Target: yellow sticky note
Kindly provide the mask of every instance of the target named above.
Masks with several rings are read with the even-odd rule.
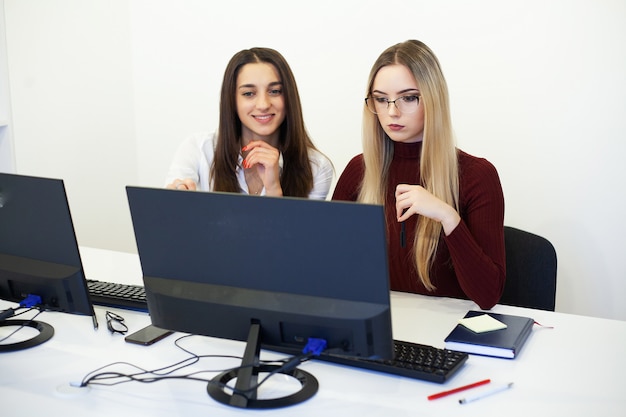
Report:
[[[504,329],[508,326],[507,325],[487,314],[476,316],[469,318],[464,318],[458,321],[459,323],[471,330],[477,333],[479,333]]]

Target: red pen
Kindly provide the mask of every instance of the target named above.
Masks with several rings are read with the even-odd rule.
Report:
[[[433,400],[462,391],[490,383],[491,381],[489,378],[484,380],[480,381],[453,389],[441,392],[427,396],[428,400]]]

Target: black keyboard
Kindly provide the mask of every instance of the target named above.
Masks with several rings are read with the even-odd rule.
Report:
[[[121,308],[148,312],[146,297],[144,287],[139,285],[125,284],[106,282],[88,279],[87,284],[91,300],[93,304],[111,307]]]
[[[409,342],[394,340],[394,360],[385,360],[367,359],[327,354],[323,354],[316,358],[325,361],[360,368],[422,380],[439,383],[443,383],[452,377],[461,367],[468,358],[468,354]]]

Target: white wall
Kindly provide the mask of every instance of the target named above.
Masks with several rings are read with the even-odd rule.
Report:
[[[220,83],[226,63],[235,51],[254,46],[269,46],[281,51],[291,65],[299,85],[307,124],[317,145],[333,159],[339,175],[349,159],[360,150],[360,121],[365,82],[372,62],[385,47],[413,37],[427,42],[439,56],[450,87],[454,121],[460,148],[491,160],[499,170],[506,198],[506,223],[546,236],[556,246],[559,258],[557,310],[626,320],[626,305],[621,299],[626,292],[626,274],[620,261],[626,226],[622,215],[625,198],[619,184],[626,178],[626,167],[621,160],[626,148],[626,47],[626,2],[615,0],[528,0],[515,2],[447,0],[318,1],[218,2],[199,0],[4,0],[17,172],[65,178],[80,244],[132,251],[134,244],[123,187],[126,183],[161,187],[173,150],[188,133],[216,128]]]
[[[79,241],[81,245],[134,250],[134,236],[126,202],[124,185],[137,179],[137,159],[133,96],[129,7],[127,0],[59,0],[51,1],[29,0],[23,1],[5,0],[7,47],[13,118],[13,130],[17,173],[46,176],[64,179]]]
[[[6,49],[6,32],[4,29],[4,0],[0,0],[0,172],[15,172],[15,155],[13,149],[12,127],[10,109],[9,79],[8,78],[8,67]]]

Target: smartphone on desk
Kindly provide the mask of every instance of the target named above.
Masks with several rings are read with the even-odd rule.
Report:
[[[131,343],[139,344],[144,346],[151,345],[173,333],[173,331],[162,329],[153,325],[148,325],[148,326],[133,333],[125,337],[125,341]]]

